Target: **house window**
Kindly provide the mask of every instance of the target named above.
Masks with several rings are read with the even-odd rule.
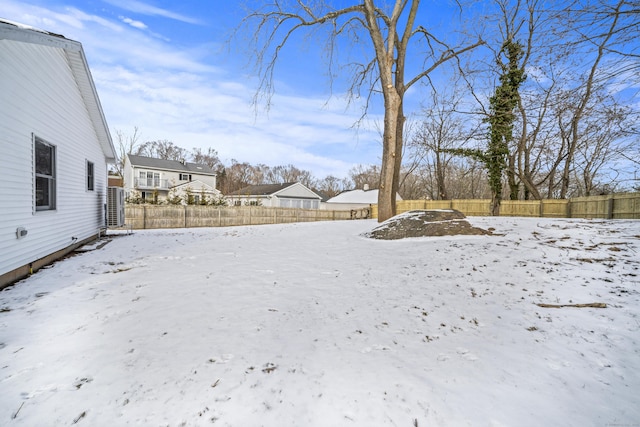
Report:
[[[141,199],[149,203],[154,203],[154,204],[158,202],[157,192],[146,191],[142,191],[141,194]]]
[[[240,200],[235,200],[234,202],[234,206],[242,206],[242,201]]]
[[[183,181],[191,181],[192,179],[192,178],[191,174],[181,174],[183,173],[179,174],[179,179]]]
[[[35,199],[36,211],[47,210],[54,210],[56,198],[55,172],[56,160],[56,147],[35,136],[34,143],[34,160],[35,182]]]
[[[87,190],[90,191],[94,191],[94,163],[87,161],[86,174],[87,172]]]
[[[155,172],[139,171],[139,186],[145,187],[149,187],[153,188],[156,187],[160,187],[160,173]]]

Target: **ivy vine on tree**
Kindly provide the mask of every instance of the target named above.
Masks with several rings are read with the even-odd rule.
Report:
[[[515,120],[514,111],[518,104],[519,98],[519,88],[526,78],[524,70],[520,65],[520,61],[523,55],[523,47],[519,42],[509,39],[503,43],[497,62],[501,70],[500,84],[495,90],[494,95],[489,99],[490,107],[489,115],[484,121],[489,124],[489,131],[487,149],[451,149],[447,151],[457,155],[474,158],[482,162],[487,170],[489,184],[492,194],[491,211],[493,215],[498,215],[502,196],[502,176],[507,167],[507,157],[509,153],[509,144],[513,138],[513,124]],[[501,58],[503,54],[508,62],[503,63]]]

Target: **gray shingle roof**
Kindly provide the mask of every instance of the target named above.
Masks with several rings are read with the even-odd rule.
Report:
[[[256,196],[261,195],[270,195],[293,185],[297,182],[289,182],[291,183],[275,184],[252,185],[242,188],[229,194],[230,195],[237,195],[241,196],[248,195]]]
[[[156,169],[168,170],[182,172],[188,172],[206,175],[216,175],[215,171],[207,165],[187,162],[183,163],[179,161],[171,160],[159,159],[142,156],[133,155],[129,154],[128,156],[132,165],[140,167],[144,167]]]

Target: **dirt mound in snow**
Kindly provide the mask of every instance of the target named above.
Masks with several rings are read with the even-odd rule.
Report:
[[[364,236],[377,239],[392,240],[413,237],[438,236],[463,235],[482,235],[491,234],[491,232],[483,229],[471,226],[465,219],[465,215],[456,210],[413,210],[396,216],[384,222],[369,232],[364,234]]]

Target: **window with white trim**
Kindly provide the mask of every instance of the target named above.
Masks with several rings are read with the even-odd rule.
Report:
[[[35,177],[34,195],[36,211],[51,210],[56,210],[56,184],[55,180],[56,174],[56,147],[37,137],[34,137],[34,167]]]

